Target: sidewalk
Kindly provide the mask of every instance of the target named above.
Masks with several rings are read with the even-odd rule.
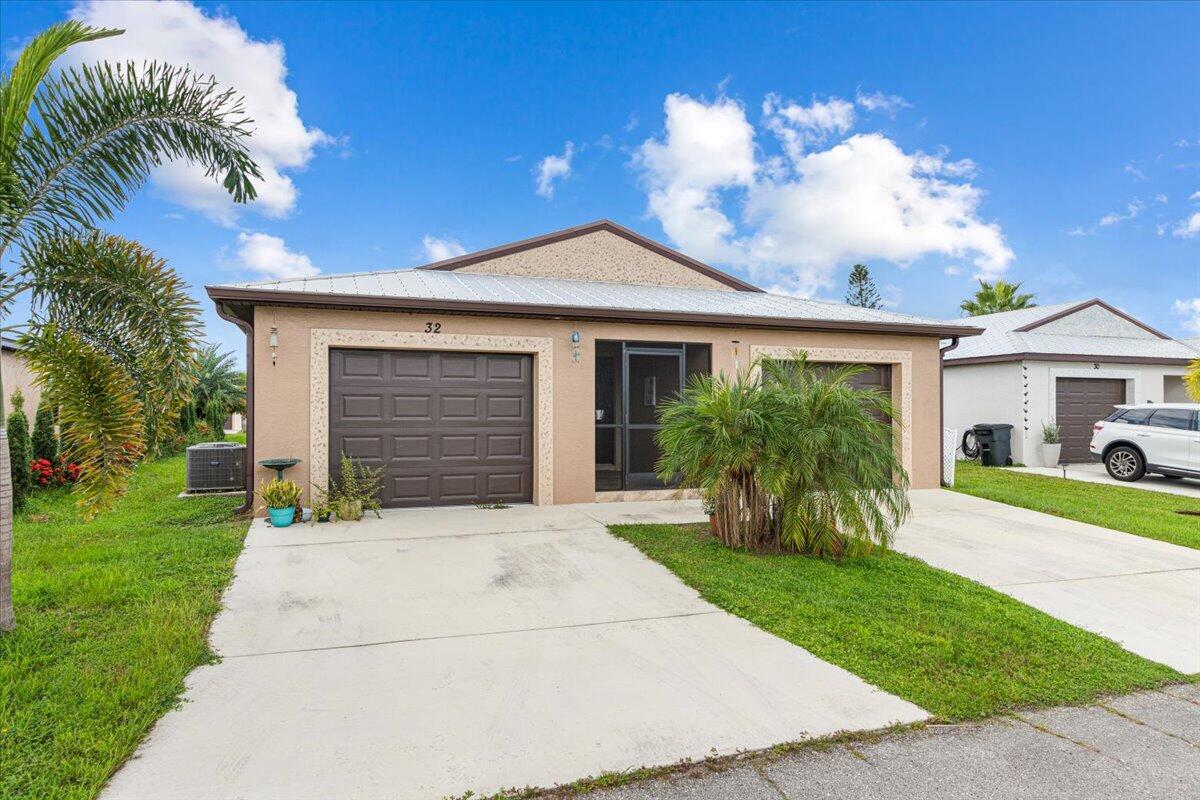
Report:
[[[1190,685],[1108,699],[1098,705],[1059,708],[968,724],[930,727],[868,743],[802,750],[777,757],[750,757],[716,773],[700,764],[683,773],[587,795],[595,800],[798,800],[882,798],[1007,800],[1021,798],[1085,798],[1089,800],[1125,800],[1132,797],[1168,800],[1200,796],[1200,685]]]

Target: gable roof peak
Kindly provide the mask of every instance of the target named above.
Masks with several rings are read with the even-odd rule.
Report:
[[[416,269],[450,271],[531,249],[602,231],[616,235],[738,291],[761,292],[765,290],[708,265],[608,219],[600,219],[589,223],[568,228],[420,266]]]

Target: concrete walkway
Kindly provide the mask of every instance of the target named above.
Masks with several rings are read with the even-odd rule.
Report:
[[[1200,551],[944,490],[911,491],[914,516],[897,534],[896,548],[932,565],[971,578],[1070,623],[1112,639],[1130,651],[1188,673],[1200,672]]]
[[[1005,468],[1015,472],[1019,472],[1056,477],[1091,483],[1096,483],[1165,493],[1200,499],[1200,479],[1169,479],[1159,475],[1146,474],[1141,480],[1134,482],[1121,482],[1110,477],[1102,463],[1065,465],[1065,475],[1063,467],[1052,468],[1042,467],[1017,467]]]
[[[775,758],[745,759],[717,773],[701,766],[680,774],[586,795],[591,800],[843,800],[847,798],[906,800],[1027,800],[1031,798],[1060,798],[1064,800],[1176,800],[1200,795],[1200,687],[1192,685],[1110,699],[1099,705],[1055,709],[973,724],[933,727],[872,742],[805,750]]]
[[[767,747],[780,742],[924,719],[925,712],[705,602],[666,570],[605,531],[604,522],[703,520],[695,502],[503,509],[427,509],[387,512],[381,520],[273,529],[255,522],[210,639],[222,663],[199,668],[189,678],[182,708],[168,713],[104,792],[105,798],[356,798],[438,798],[518,786],[548,786],[603,772]]]

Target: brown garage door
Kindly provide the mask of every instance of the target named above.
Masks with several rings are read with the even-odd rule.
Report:
[[[343,452],[373,467],[384,467],[381,503],[388,507],[458,505],[479,502],[528,502],[532,496],[532,361],[531,356],[477,353],[332,349],[330,353],[330,467],[335,473]]]
[[[1056,378],[1056,420],[1062,431],[1062,444],[1061,459],[1062,463],[1078,463],[1092,461],[1089,449],[1094,423],[1110,415],[1115,405],[1125,403],[1125,381],[1117,379],[1081,378]]]

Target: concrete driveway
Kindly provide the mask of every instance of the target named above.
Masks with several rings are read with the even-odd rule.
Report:
[[[1064,474],[1064,467],[1051,468],[1045,467],[1012,467],[1010,471],[1057,477],[1061,477],[1082,482],[1095,483],[1173,494],[1200,499],[1200,479],[1183,478],[1179,479],[1172,479],[1156,474],[1147,474],[1141,480],[1134,482],[1126,482],[1118,481],[1109,476],[1103,464],[1098,463],[1066,465]]]
[[[693,521],[703,519],[695,502],[496,509],[401,510],[358,523],[272,529],[255,522],[210,639],[223,661],[192,673],[181,709],[168,713],[105,791],[106,798],[435,798],[514,787],[552,785],[590,775],[756,748],[801,738],[923,719],[925,712],[703,601],[666,570],[607,533],[602,523],[624,521]]]
[[[973,579],[1070,623],[1107,637],[1133,652],[1186,673],[1200,672],[1200,551],[944,490],[911,491],[914,517],[899,530],[895,547],[932,565]]]

